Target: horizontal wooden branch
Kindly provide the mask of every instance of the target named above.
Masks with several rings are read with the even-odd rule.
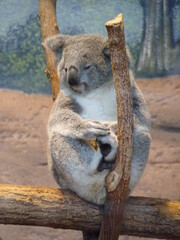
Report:
[[[102,219],[102,209],[95,205],[84,201],[71,192],[66,190],[61,190],[53,188],[40,187],[22,186],[8,185],[0,184],[0,224],[28,225],[35,226],[42,226],[56,228],[72,229],[90,231],[99,231]],[[135,197],[130,197],[127,201],[124,211],[122,222],[122,230],[121,234],[144,237],[180,239],[180,202],[162,199]]]

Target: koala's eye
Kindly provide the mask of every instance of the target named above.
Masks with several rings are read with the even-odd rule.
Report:
[[[91,65],[86,65],[85,67],[84,65],[84,70],[87,70],[91,68]]]
[[[62,68],[66,71],[64,72],[67,72],[67,68]]]

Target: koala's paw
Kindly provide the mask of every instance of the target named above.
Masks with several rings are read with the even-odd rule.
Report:
[[[102,136],[106,136],[110,134],[110,129],[99,122],[95,121],[88,121],[88,120],[84,122],[84,132],[83,134],[85,138],[94,138],[98,139],[97,138]]]
[[[105,162],[113,162],[115,160],[116,152],[117,154],[118,144],[116,135],[112,132],[108,135],[104,136],[100,136],[97,138],[97,142],[104,159]]]

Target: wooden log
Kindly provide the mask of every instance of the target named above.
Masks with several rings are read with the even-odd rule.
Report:
[[[130,82],[129,71],[126,50],[124,32],[124,28],[123,17],[120,13],[116,18],[110,21],[106,22],[106,26],[108,34],[110,48],[110,52],[114,84],[116,92],[117,108],[117,135],[119,148],[116,156],[115,165],[114,169],[110,173],[106,178],[107,198],[105,205],[104,217],[103,220],[99,237],[99,240],[117,240],[119,236],[121,227],[121,219],[125,201],[127,199],[129,192],[129,182],[130,176],[131,164],[133,141],[133,117],[132,100]]]
[[[59,33],[58,26],[56,18],[56,0],[39,0],[39,15],[41,27],[42,37],[42,43],[48,37],[55,35]],[[50,81],[52,93],[53,100],[55,101],[59,92],[59,86],[60,86],[56,68],[56,59],[54,53],[48,49],[43,47],[45,53],[46,59],[46,68],[45,72],[47,76]]]
[[[0,187],[0,224],[28,225],[35,226],[40,226],[56,228],[73,229],[92,232],[96,232],[100,230],[101,223],[103,215],[102,209],[98,206],[87,202],[81,199],[71,192],[67,190],[61,190],[53,188],[9,185],[1,184]],[[146,198],[138,197],[129,197],[125,206],[122,219],[122,223],[121,234],[144,237],[174,239],[180,239],[180,201],[172,201],[165,199]]]

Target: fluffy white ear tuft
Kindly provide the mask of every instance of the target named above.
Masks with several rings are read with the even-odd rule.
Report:
[[[57,34],[59,35],[55,35],[46,39],[43,43],[42,45],[46,48],[48,48],[54,52],[57,53],[61,52],[62,49],[68,36]]]

